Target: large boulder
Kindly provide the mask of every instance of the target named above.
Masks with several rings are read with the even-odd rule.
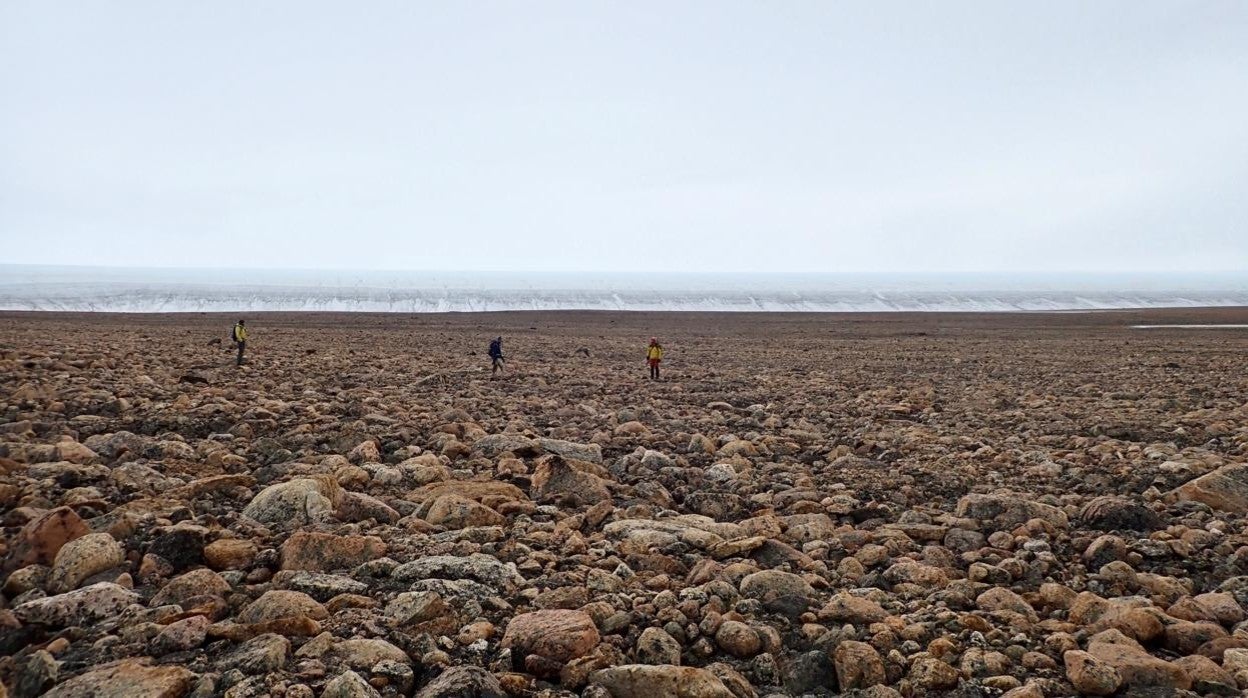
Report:
[[[1068,518],[1062,510],[1056,507],[1037,502],[1025,495],[1010,493],[999,493],[995,494],[969,494],[959,500],[955,514],[960,517],[977,519],[993,526],[998,529],[1007,529],[1015,527],[1033,519],[1042,519],[1059,528],[1065,528],[1068,524]]]
[[[834,665],[840,690],[846,692],[856,689],[864,689],[873,686],[887,683],[885,666],[877,650],[869,644],[855,641],[844,641],[837,646],[834,655]]]
[[[331,665],[344,665],[358,671],[368,671],[380,662],[388,661],[409,666],[413,661],[403,650],[384,640],[377,638],[355,638],[347,640],[336,641],[325,653],[324,658]]]
[[[543,457],[535,469],[531,483],[531,495],[536,501],[545,503],[552,502],[568,507],[591,505],[611,498],[606,482],[595,474],[576,468],[572,462],[559,455]]]
[[[203,595],[214,595],[224,598],[230,591],[231,587],[225,579],[215,572],[205,569],[193,570],[171,580],[155,594],[152,600],[152,606],[158,606],[172,604],[180,604],[193,597]]]
[[[488,457],[493,457],[508,452],[520,456],[535,456],[540,454],[542,448],[536,440],[517,434],[493,434],[484,436],[473,443],[473,449],[482,453]]]
[[[1122,497],[1110,496],[1101,496],[1093,499],[1082,507],[1078,517],[1081,523],[1087,527],[1104,531],[1120,530],[1143,531],[1157,530],[1164,527],[1162,519],[1156,512],[1140,503]]]
[[[1165,497],[1167,501],[1193,501],[1205,504],[1215,509],[1238,514],[1248,513],[1248,463],[1239,463],[1224,466],[1214,471],[1190,481],[1169,492]]]
[[[286,528],[292,528],[330,520],[342,497],[342,491],[336,480],[326,474],[296,479],[269,486],[256,495],[243,511],[244,516],[260,522]]]

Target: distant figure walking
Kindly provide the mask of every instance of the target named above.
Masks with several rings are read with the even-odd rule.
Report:
[[[646,355],[650,373],[650,379],[654,380],[658,380],[660,376],[659,366],[663,356],[663,347],[658,343],[657,338],[652,337],[649,344]]]
[[[234,327],[232,333],[232,339],[237,347],[237,355],[236,366],[242,366],[244,359],[244,355],[247,338],[247,331],[245,325],[245,320],[240,319]]]
[[[502,337],[497,337],[489,344],[489,355],[492,365],[492,375],[503,369],[504,359],[501,346],[502,342]]]

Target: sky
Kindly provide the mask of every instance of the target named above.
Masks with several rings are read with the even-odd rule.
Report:
[[[159,1],[6,0],[0,4],[0,263],[293,268],[705,272],[1188,271],[1248,269],[1248,3],[1241,0],[956,1],[455,2]]]

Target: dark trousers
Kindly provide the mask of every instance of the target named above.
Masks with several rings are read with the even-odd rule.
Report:
[[[245,340],[241,342],[237,342],[237,350],[238,348],[236,365],[240,366],[243,362],[246,343]]]
[[[650,379],[659,379],[659,360],[649,360],[650,374]]]

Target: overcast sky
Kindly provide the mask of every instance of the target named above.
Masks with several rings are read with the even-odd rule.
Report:
[[[1248,1],[936,2],[583,2],[175,2],[0,1],[0,262],[131,265],[347,268],[712,271],[1183,270],[1248,269]]]

